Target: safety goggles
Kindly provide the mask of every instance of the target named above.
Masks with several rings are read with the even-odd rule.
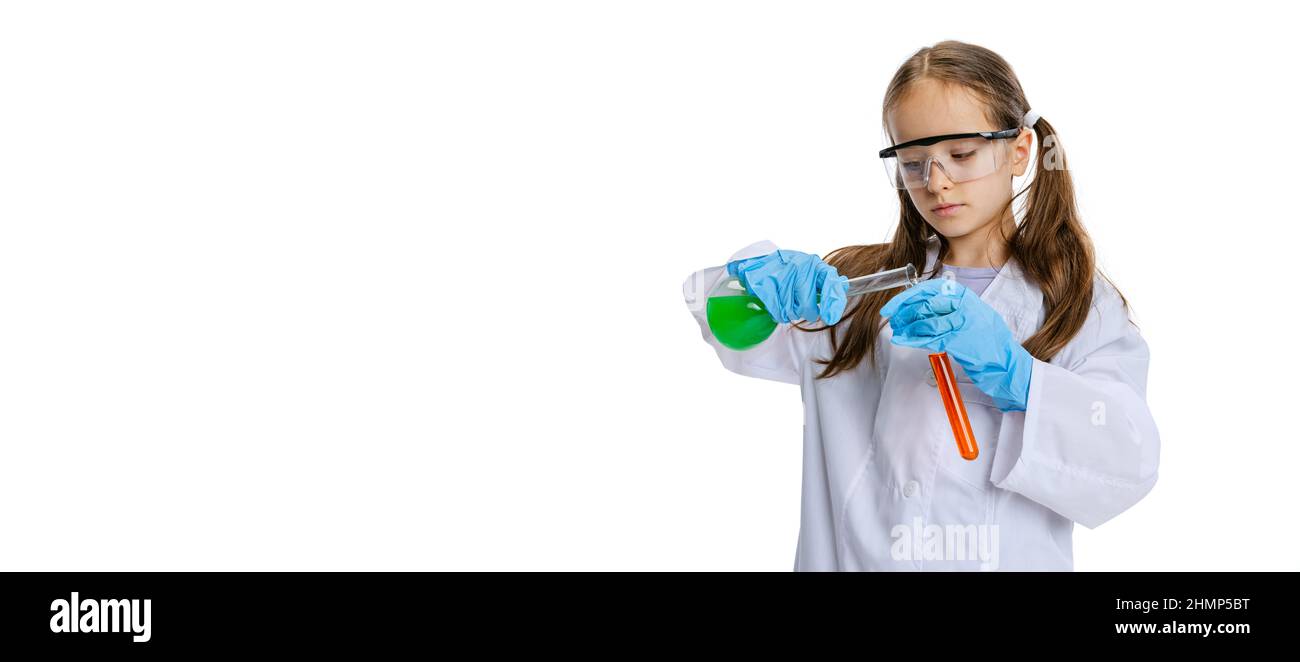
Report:
[[[973,180],[989,175],[1000,168],[1005,158],[1003,144],[994,141],[1020,136],[1020,128],[991,132],[974,132],[933,136],[910,141],[889,147],[879,152],[891,184],[897,189],[928,187],[932,163],[937,164],[951,182],[958,183]]]

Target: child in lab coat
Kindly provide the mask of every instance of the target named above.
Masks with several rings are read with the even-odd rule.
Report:
[[[1149,348],[1128,316],[1127,300],[1096,268],[1091,242],[1081,222],[1062,147],[1051,124],[1032,110],[1011,67],[996,53],[968,43],[946,41],[917,51],[896,73],[886,92],[882,119],[892,147],[882,152],[888,183],[898,189],[901,216],[890,243],[843,247],[821,258],[761,241],[734,253],[726,267],[696,271],[683,285],[688,306],[725,367],[740,374],[801,385],[805,412],[801,521],[794,570],[1071,570],[1073,525],[1096,527],[1133,506],[1151,490],[1157,478],[1159,435],[1145,400]],[[706,320],[705,295],[731,274],[782,324],[760,345],[744,351],[731,350],[715,338]],[[973,461],[959,455],[928,356],[939,351],[949,354],[979,452]],[[844,299],[845,279],[909,264],[921,267],[919,285]],[[1037,161],[1030,186],[1017,195],[1011,178],[1027,174],[1037,135]],[[1024,216],[1018,225],[1011,205],[1023,194]]]

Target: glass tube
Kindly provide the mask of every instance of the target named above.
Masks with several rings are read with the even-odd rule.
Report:
[[[957,386],[957,380],[953,371],[949,357],[946,352],[928,354],[939,392],[955,438],[959,453],[963,459],[970,461],[978,458],[978,448],[962,397]]]
[[[847,281],[847,296],[854,296],[871,292],[890,289],[897,287],[910,287],[918,282],[916,268],[910,263],[902,267],[853,278]]]

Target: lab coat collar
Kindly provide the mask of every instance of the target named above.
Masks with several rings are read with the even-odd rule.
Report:
[[[1023,343],[1040,328],[1044,315],[1041,290],[1026,277],[1023,270],[1015,258],[1009,256],[1007,261],[981,295],[981,299],[1003,316],[1017,341]],[[940,242],[937,234],[928,238],[926,265],[919,277],[925,279],[939,276],[935,271]]]

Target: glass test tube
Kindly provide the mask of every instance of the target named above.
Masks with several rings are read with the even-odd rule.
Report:
[[[975,460],[978,456],[978,448],[962,397],[957,386],[957,380],[953,371],[949,357],[946,352],[928,354],[936,381],[937,387],[944,405],[961,457],[966,460]]]
[[[854,278],[848,279],[846,283],[846,298],[868,293],[900,287],[910,287],[918,283],[917,273],[915,267],[909,263],[902,267],[878,272]],[[818,303],[820,303],[820,291],[817,296]]]
[[[848,280],[846,296],[855,296],[861,294],[898,287],[910,287],[918,282],[916,268],[910,263],[902,267],[883,271],[854,278]]]

